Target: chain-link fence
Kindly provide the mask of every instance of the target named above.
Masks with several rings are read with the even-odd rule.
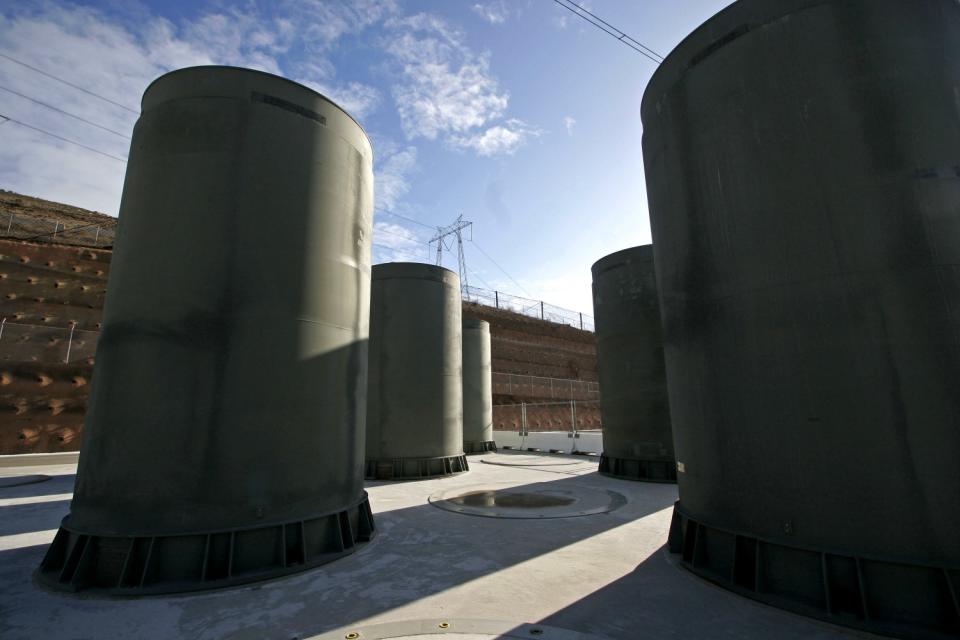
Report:
[[[12,323],[3,318],[0,322],[0,362],[76,363],[91,362],[95,355],[99,332],[95,331],[78,330],[73,327],[52,327]]]
[[[0,212],[0,236],[14,239],[94,247],[104,247],[113,246],[116,237],[117,223],[87,223],[25,216],[7,212]],[[556,306],[551,304],[505,293],[469,286],[464,288],[462,296],[465,301],[514,312],[526,316],[569,326],[587,331],[594,331],[594,320],[590,315]]]
[[[510,311],[523,315],[573,327],[587,331],[594,331],[594,321],[592,317],[583,313],[562,308],[541,301],[529,299],[496,291],[491,291],[469,286],[464,288],[462,296],[465,301]]]
[[[529,375],[493,372],[492,377],[494,394],[568,400],[598,400],[600,392],[598,382],[591,381],[541,377]]]
[[[582,431],[598,431],[602,429],[602,424],[599,401],[570,400],[563,402],[543,402],[494,405],[494,425],[496,430],[517,431],[522,435],[532,432],[563,431],[574,433]]]
[[[103,224],[99,223],[86,223],[73,220],[68,221],[31,217],[5,212],[0,214],[0,236],[22,240],[94,247],[112,246],[115,240],[116,222]]]

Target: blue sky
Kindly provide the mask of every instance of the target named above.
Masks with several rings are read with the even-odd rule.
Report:
[[[549,0],[319,0],[160,2],[45,2],[0,0],[0,52],[70,81],[135,110],[146,84],[167,70],[198,64],[226,64],[263,69],[302,82],[333,98],[359,119],[374,142],[377,202],[374,261],[426,260],[430,230],[407,219],[432,226],[449,224],[459,214],[474,222],[473,243],[465,245],[471,285],[542,299],[556,305],[591,314],[590,267],[600,257],[626,247],[650,242],[641,148],[640,99],[656,65]],[[23,122],[118,157],[125,157],[136,114],[66,86],[0,57],[0,113],[17,121],[0,125],[0,188],[117,214],[125,164],[29,129]],[[698,25],[729,3],[723,0],[594,0],[580,4],[664,55]],[[117,132],[111,133],[30,102],[10,90],[57,107]],[[451,255],[444,265],[457,269]]]

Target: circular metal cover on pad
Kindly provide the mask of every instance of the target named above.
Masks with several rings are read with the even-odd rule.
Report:
[[[499,459],[495,460],[482,459],[481,463],[502,466],[535,467],[569,466],[583,463],[583,460],[572,460],[551,456],[517,455],[510,455],[511,460],[505,461]]]
[[[580,486],[558,485],[552,481],[518,486],[507,484],[486,484],[440,490],[429,497],[429,503],[438,508],[467,515],[513,519],[540,519],[577,517],[609,512],[626,505],[626,498],[617,492],[594,489]]]

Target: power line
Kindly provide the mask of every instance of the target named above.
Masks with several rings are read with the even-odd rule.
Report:
[[[656,63],[661,64],[663,56],[586,9],[571,0],[552,0],[557,4],[599,29]]]
[[[495,289],[481,277],[477,272],[472,269],[469,269],[469,272],[483,284],[486,289],[491,290]]]
[[[405,251],[405,249],[393,247],[386,245],[378,243],[371,243],[373,247],[395,252],[401,252]],[[429,260],[429,247],[428,249],[426,259]]]
[[[135,114],[139,116],[139,111],[94,92],[49,73],[31,65],[16,59],[4,53],[0,53],[0,57],[4,58],[14,63],[22,66],[35,72],[90,95]]]
[[[375,208],[374,211],[387,214],[407,221],[430,229],[435,232],[436,227],[391,211]]]
[[[126,163],[127,159],[119,157],[86,145],[82,143],[69,139],[12,118],[0,114],[0,118],[5,118],[6,121],[12,122],[21,126],[38,132],[62,141],[85,149],[98,154]]]
[[[54,106],[13,90],[6,87],[0,86],[0,90],[5,91],[42,106],[95,127],[126,139],[130,141],[131,137],[124,134],[66,111]]]
[[[531,297],[533,296],[520,285],[507,273],[485,252],[470,238],[478,250],[500,270],[509,279],[522,291]],[[430,225],[387,210],[379,209],[375,209],[375,211],[388,214],[435,231],[436,227]],[[469,273],[476,277],[488,289],[493,290],[494,288],[486,282],[472,269],[468,269]],[[375,230],[383,231],[401,237],[409,239],[408,236],[382,228],[376,228]],[[375,246],[396,251],[397,248],[387,246],[374,243]]]
[[[581,11],[587,14],[611,29],[621,34],[621,36],[617,39],[626,39],[642,48],[658,58],[662,61],[664,56],[640,42],[624,33],[616,27],[601,18],[584,7],[575,3],[571,0],[563,0]]]
[[[471,240],[474,246],[510,280],[514,284],[530,298],[534,298],[535,297],[531,294],[511,276],[490,256],[477,244],[475,240]]]
[[[663,60],[663,56],[645,45],[571,0],[553,0],[555,3],[621,42],[635,51],[646,57],[655,63],[660,64]]]
[[[381,227],[374,227],[374,233],[378,232],[382,232],[386,233],[418,243],[424,242],[418,238],[409,236]]]

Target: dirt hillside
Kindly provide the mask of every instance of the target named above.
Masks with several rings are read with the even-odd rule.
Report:
[[[80,444],[112,254],[111,249],[92,245],[93,234],[68,236],[66,244],[51,242],[54,238],[46,235],[40,242],[0,237],[0,316],[6,320],[0,335],[0,454],[77,450]],[[502,405],[494,411],[494,428],[515,429],[521,424],[519,403],[557,403],[549,406],[531,406],[526,413],[529,429],[569,429],[574,417],[566,400],[573,396],[579,402],[575,418],[581,430],[600,427],[599,405],[594,402],[597,376],[595,340],[593,333],[495,308],[464,302],[463,315],[490,321],[494,377],[494,405]],[[3,216],[13,214],[20,229],[46,229],[52,219],[67,227],[94,225],[114,226],[117,219],[95,212],[0,190],[0,236],[6,228]]]

